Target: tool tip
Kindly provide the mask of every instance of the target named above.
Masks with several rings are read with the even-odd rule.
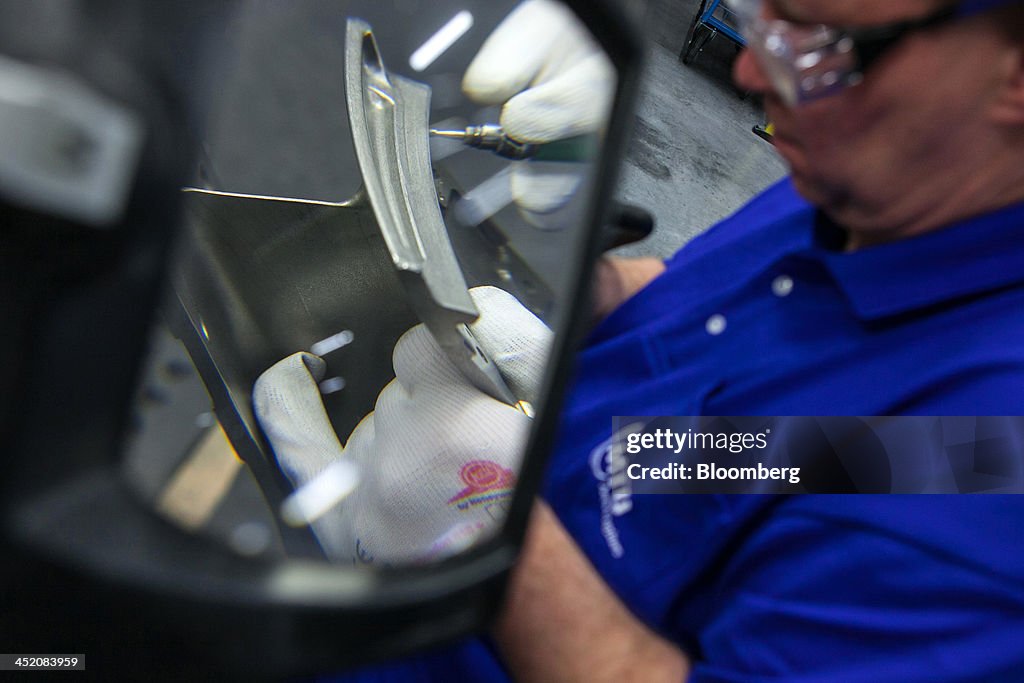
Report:
[[[466,137],[466,132],[458,130],[447,130],[433,129],[433,128],[429,130],[430,135],[444,138],[457,139],[461,140]]]

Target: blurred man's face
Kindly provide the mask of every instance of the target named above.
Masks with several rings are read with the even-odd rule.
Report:
[[[984,163],[980,153],[990,141],[992,127],[986,113],[997,94],[1007,59],[1006,43],[984,18],[974,17],[912,32],[895,43],[865,72],[863,82],[821,99],[791,107],[784,104],[766,77],[763,67],[749,49],[738,60],[734,72],[739,86],[763,94],[768,119],[775,124],[776,148],[790,166],[797,190],[850,230],[869,236],[862,243],[885,240],[887,233],[921,220],[930,209],[972,180],[971,164]],[[942,0],[765,0],[765,16],[796,22],[862,28],[924,17],[942,7]]]

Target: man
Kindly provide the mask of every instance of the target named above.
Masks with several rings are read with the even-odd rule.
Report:
[[[610,504],[605,458],[613,415],[959,415],[1024,415],[1024,5],[1019,2],[912,0],[770,0],[739,4],[749,45],[734,69],[739,86],[761,94],[791,176],[691,243],[668,262],[606,260],[599,267],[597,309],[605,316],[582,351],[559,442],[502,615],[493,631],[496,653],[480,642],[364,674],[400,680],[494,680],[504,668],[519,680],[578,681],[903,680],[1020,680],[1024,664],[1024,509],[1014,497],[619,496]],[[839,48],[825,56],[840,66],[812,81],[792,52],[812,30],[854,50],[859,62]]]

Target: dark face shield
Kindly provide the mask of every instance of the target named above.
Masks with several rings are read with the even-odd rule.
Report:
[[[494,609],[523,531],[555,425],[568,352],[586,322],[584,283],[602,238],[602,218],[641,51],[624,18],[601,3],[542,3],[581,35],[576,47],[496,99],[464,85],[470,63],[518,3],[435,4],[310,2],[241,4],[215,17],[202,7],[142,10],[133,4],[34,4],[34,11],[5,7],[0,52],[19,63],[11,78],[72,78],[81,88],[53,87],[46,118],[21,115],[17,120],[51,142],[49,157],[17,157],[23,185],[0,185],[12,229],[3,232],[2,293],[17,332],[5,338],[4,410],[3,569],[21,589],[4,599],[19,649],[50,653],[78,642],[90,667],[114,647],[146,653],[102,668],[162,668],[182,675],[216,668],[267,678],[318,672],[403,652],[480,629]],[[288,357],[297,359],[328,458],[306,470],[309,442],[291,451],[281,433],[309,436],[260,407],[257,382]],[[408,467],[454,417],[443,409],[451,385],[502,417],[472,421],[488,449]],[[487,340],[522,339],[525,325],[547,338],[527,377],[507,370],[511,353],[494,353]],[[505,102],[536,87],[540,104],[592,105],[559,123],[504,113]],[[390,523],[408,490],[433,489],[442,514]],[[477,325],[496,300],[518,323],[508,336]],[[434,416],[416,429],[387,429],[386,413],[394,408]],[[105,191],[74,194],[74,159],[106,172],[82,174]],[[381,404],[396,372],[424,390]],[[536,44],[537,21],[515,28],[515,44]],[[434,363],[454,368],[446,383],[418,371]],[[503,419],[518,424],[516,439],[494,438]],[[497,143],[492,128],[477,142],[471,128],[504,123]],[[375,439],[357,436],[373,411]],[[407,329],[422,324],[412,346],[400,342]],[[461,35],[436,38],[453,20]],[[15,27],[37,27],[28,41]],[[480,299],[478,289],[505,293]],[[383,433],[402,436],[395,448]]]

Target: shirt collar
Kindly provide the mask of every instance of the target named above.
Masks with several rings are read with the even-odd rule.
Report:
[[[819,221],[814,233],[812,251],[826,266],[848,299],[859,318],[869,320],[901,314],[1004,287],[1024,284],[1024,202],[915,237],[845,253],[835,250],[830,229]]]

